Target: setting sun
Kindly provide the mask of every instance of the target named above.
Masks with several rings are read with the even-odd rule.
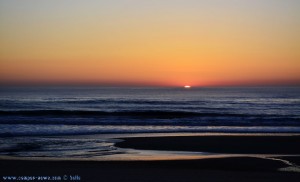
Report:
[[[187,85],[185,85],[184,88],[191,88],[191,86]]]

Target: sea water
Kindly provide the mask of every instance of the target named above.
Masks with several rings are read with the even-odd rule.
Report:
[[[114,140],[95,137],[104,134],[161,133],[208,133],[212,132],[225,133],[300,133],[300,87],[262,87],[184,88],[140,87],[92,87],[82,86],[78,87],[4,87],[0,88],[0,155],[39,157],[80,157],[84,158],[115,154],[125,152],[113,147]]]

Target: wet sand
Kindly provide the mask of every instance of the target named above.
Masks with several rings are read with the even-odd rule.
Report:
[[[266,135],[268,136],[258,135],[226,135],[222,136],[180,136],[158,137],[142,137],[126,138],[122,140],[125,140],[116,144],[117,147],[126,148],[131,148],[145,150],[155,150],[178,151],[184,151],[205,152],[218,153],[225,154],[223,153],[238,154],[300,154],[300,145],[300,136],[296,135],[295,136],[291,135],[281,136],[278,135],[274,136]]]
[[[278,172],[277,168],[285,167],[285,165],[279,161],[275,161],[255,158],[222,158],[218,159],[213,159],[166,161],[42,161],[28,160],[24,161],[20,160],[0,160],[1,177],[10,175],[25,176],[63,176],[65,175],[80,176],[81,181],[87,181],[91,182],[102,181],[109,182],[126,181],[130,182],[135,181],[174,181],[176,182],[193,181],[268,181],[272,182],[277,181],[298,181],[300,178],[300,174],[291,172]]]
[[[93,181],[116,182],[132,182],[139,181],[154,182],[159,181],[170,182],[209,181],[241,181],[245,182],[252,181],[268,181],[272,182],[281,181],[299,181],[300,177],[300,173],[280,171],[278,169],[290,167],[282,161],[250,157],[230,157],[228,158],[220,158],[189,160],[172,160],[150,161],[70,161],[58,160],[54,161],[38,160],[20,160],[4,159],[0,160],[0,171],[1,181],[3,176],[13,175],[22,176],[62,176],[67,175],[68,179],[63,181],[70,181],[70,175],[74,176],[78,175],[82,181],[95,182]],[[200,151],[226,153],[254,153],[259,154],[268,152],[274,154],[299,154],[299,136],[182,136],[180,137],[149,137],[127,138],[122,142],[115,144],[119,147],[139,149],[164,150],[195,151]],[[293,161],[297,164],[299,161],[299,157],[281,157]]]

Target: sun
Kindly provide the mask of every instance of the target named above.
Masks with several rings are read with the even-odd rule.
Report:
[[[184,88],[188,88],[187,89],[192,87],[189,85],[185,85]]]

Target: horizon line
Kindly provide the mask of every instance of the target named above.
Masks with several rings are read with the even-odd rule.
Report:
[[[84,86],[107,87],[183,87],[187,85],[191,86],[192,88],[203,87],[282,87],[286,86],[299,87],[300,85],[300,79],[299,81],[295,80],[297,81],[273,82],[262,82],[231,82],[204,84],[173,84],[153,83],[149,83],[127,82],[90,82],[68,81],[61,81],[57,82],[53,81],[12,81],[8,82],[4,81],[0,81],[0,86],[2,87],[25,86],[23,87],[30,86],[38,86],[36,87],[43,86],[51,86],[55,87],[56,86]]]

